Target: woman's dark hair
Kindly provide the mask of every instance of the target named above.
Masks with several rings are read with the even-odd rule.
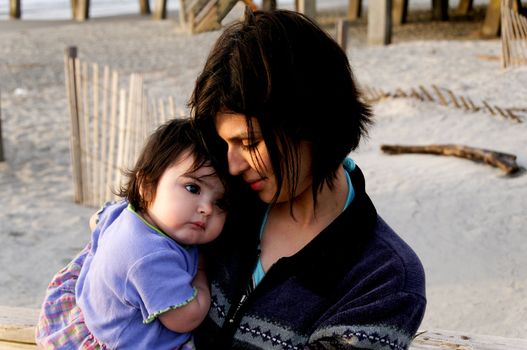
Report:
[[[206,150],[197,131],[189,119],[173,119],[158,127],[153,134],[150,135],[133,169],[128,169],[123,171],[127,179],[126,183],[121,186],[117,194],[122,198],[126,198],[136,211],[145,211],[151,201],[155,198],[157,186],[161,177],[167,168],[174,164],[183,154],[187,153],[194,157],[194,162],[188,172],[192,172],[203,166],[211,166],[211,161],[209,155]],[[215,173],[209,175],[215,175]]]
[[[299,161],[298,146],[302,141],[310,144],[312,155],[313,196],[316,202],[317,194],[326,183],[332,189],[338,168],[348,154],[357,147],[362,136],[367,135],[367,128],[372,122],[370,109],[360,98],[346,54],[334,40],[311,20],[302,14],[285,10],[267,12],[259,11],[253,12],[247,8],[244,21],[230,25],[217,40],[196,83],[189,105],[194,119],[208,148],[226,164],[226,145],[218,138],[213,121],[218,112],[232,112],[245,115],[247,119],[251,144],[254,140],[251,118],[257,119],[266,146],[268,150],[279,191],[284,181],[289,185],[289,199],[293,198],[296,191]]]

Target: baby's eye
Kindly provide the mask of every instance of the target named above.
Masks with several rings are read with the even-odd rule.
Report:
[[[200,186],[195,184],[187,184],[186,186],[185,184],[185,189],[189,192],[195,194],[199,194],[200,192]]]

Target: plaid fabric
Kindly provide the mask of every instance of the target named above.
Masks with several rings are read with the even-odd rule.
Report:
[[[41,309],[38,323],[36,329],[36,343],[41,347],[45,349],[73,349],[92,350],[107,349],[104,345],[98,342],[89,331],[84,322],[84,318],[80,309],[76,304],[75,299],[75,284],[86,256],[90,248],[89,243],[71,262],[54,276],[48,287],[45,299]]]
[[[77,306],[75,296],[75,285],[86,257],[92,245],[88,244],[71,262],[54,276],[48,287],[43,305],[42,306],[36,329],[36,342],[39,347],[44,349],[93,350],[104,350],[109,348],[95,339],[86,326],[81,309]],[[196,350],[192,339],[175,350]]]

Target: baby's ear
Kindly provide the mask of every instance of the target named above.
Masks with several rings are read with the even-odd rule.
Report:
[[[141,201],[147,208],[153,199],[153,195],[152,191],[151,186],[146,186],[145,183],[144,178],[145,177],[141,176],[141,173],[137,173],[136,175],[136,179],[137,185],[139,189],[139,195],[141,199]]]

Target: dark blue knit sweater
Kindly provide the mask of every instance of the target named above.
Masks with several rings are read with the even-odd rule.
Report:
[[[261,205],[240,207],[235,209],[220,238],[206,248],[207,266],[212,295],[212,306],[206,320],[194,334],[198,350],[211,349],[359,349],[400,350],[407,349],[423,317],[426,303],[424,273],[421,263],[413,251],[378,215],[364,189],[364,177],[357,166],[350,174],[356,195],[350,206],[312,241],[294,256],[280,259],[271,267],[259,285],[253,291],[250,285],[251,277],[258,255],[258,232],[265,207]]]

